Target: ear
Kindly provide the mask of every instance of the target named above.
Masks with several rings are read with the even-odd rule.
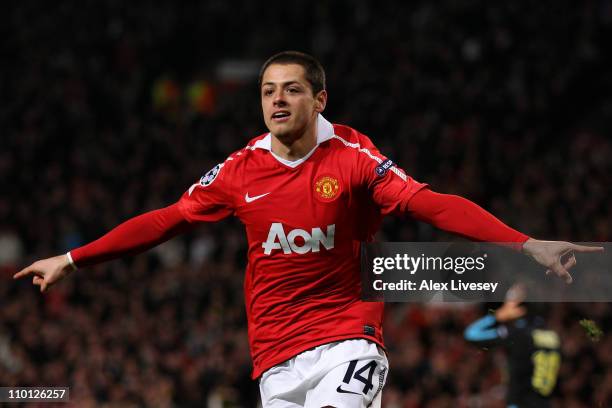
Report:
[[[327,91],[325,90],[321,90],[320,92],[315,95],[315,101],[314,105],[315,111],[319,113],[323,112],[326,106],[327,100]]]

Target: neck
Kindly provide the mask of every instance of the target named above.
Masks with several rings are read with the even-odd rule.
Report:
[[[317,123],[315,120],[312,125],[307,128],[296,137],[278,137],[272,134],[271,147],[273,153],[286,160],[293,161],[298,160],[308,154],[317,144]]]

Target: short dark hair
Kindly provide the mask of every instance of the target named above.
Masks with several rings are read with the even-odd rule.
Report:
[[[301,66],[304,68],[306,80],[310,83],[312,91],[314,95],[325,89],[325,72],[323,67],[318,60],[310,55],[296,51],[284,51],[274,55],[264,62],[259,73],[259,84],[261,88],[264,73],[269,66],[275,64],[287,65],[288,64],[296,64]]]

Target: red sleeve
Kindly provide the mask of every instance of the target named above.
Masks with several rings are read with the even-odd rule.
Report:
[[[71,251],[70,254],[76,267],[85,267],[93,265],[109,260],[119,258],[126,255],[142,252],[161,243],[190,228],[191,224],[185,219],[179,209],[178,202],[173,205],[137,216],[121,224],[97,240]]]
[[[239,176],[235,174],[230,174],[227,164],[235,159],[230,157],[223,163],[217,165],[209,171],[196,183],[191,186],[183,195],[178,203],[178,207],[185,219],[191,222],[213,222],[221,220],[233,214],[234,212],[234,201],[232,198],[232,193],[235,189],[231,179],[239,179]]]
[[[518,250],[522,249],[522,244],[530,237],[513,229],[473,202],[459,196],[436,193],[428,189],[422,189],[414,195],[408,203],[407,211],[415,218],[433,225],[440,229],[460,235],[475,241],[513,243],[521,244],[512,247]]]
[[[404,213],[409,202],[415,193],[427,186],[426,184],[418,182],[406,174],[402,169],[398,167],[388,158],[379,152],[379,151],[367,136],[359,134],[359,140],[358,167],[360,174],[360,178],[367,186],[373,200],[379,208],[382,215]]]
[[[146,213],[131,219],[121,224],[99,239],[69,252],[76,267],[84,267],[93,265],[130,254],[142,252],[172,238],[176,235],[191,228],[192,223],[200,221],[216,221],[233,214],[233,207],[230,193],[232,189],[227,171],[222,171],[226,162],[219,164],[205,174],[197,183],[193,184],[177,203],[165,208]]]

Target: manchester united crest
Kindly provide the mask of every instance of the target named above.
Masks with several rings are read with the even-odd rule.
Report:
[[[320,176],[316,181],[314,185],[315,195],[320,200],[325,202],[329,202],[334,200],[338,197],[340,190],[340,185],[338,179],[334,177],[330,176]]]

